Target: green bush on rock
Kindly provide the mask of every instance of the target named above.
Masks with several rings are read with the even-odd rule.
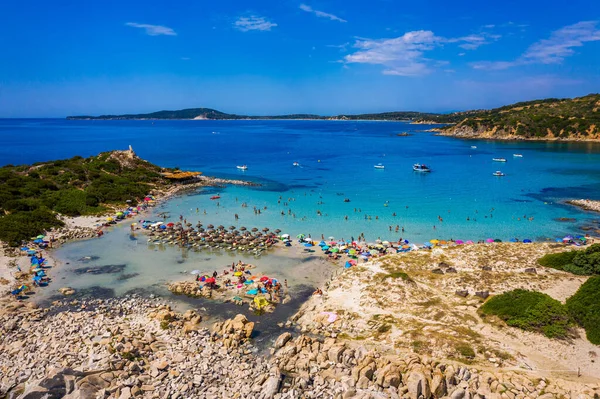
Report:
[[[566,306],[571,316],[585,329],[588,340],[593,344],[600,345],[600,276],[595,276],[588,279],[578,290],[575,294],[566,301]]]

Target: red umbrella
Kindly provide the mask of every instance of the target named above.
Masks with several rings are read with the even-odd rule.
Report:
[[[270,279],[266,276],[262,276],[260,279],[261,282],[264,282],[269,280]]]
[[[171,227],[174,226],[174,223],[171,222],[166,225]]]
[[[216,282],[215,278],[211,277],[209,279],[208,277],[205,281],[206,283],[211,284]]]

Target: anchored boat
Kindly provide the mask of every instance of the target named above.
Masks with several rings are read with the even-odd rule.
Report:
[[[386,167],[380,163],[376,165],[374,165],[374,168],[379,169],[383,169]]]
[[[247,170],[248,168],[248,166],[247,165],[243,165],[241,166],[237,166],[237,169],[243,170]]]
[[[413,166],[413,170],[419,172],[431,172],[431,169],[427,166],[424,164],[414,164]]]
[[[492,174],[495,176],[505,176],[505,174],[504,173],[500,171],[497,171]]]
[[[498,162],[506,162],[508,161],[504,158],[493,158],[493,161]]]
[[[518,157],[522,158],[524,156],[521,154],[516,153],[512,155],[514,156],[512,157]]]

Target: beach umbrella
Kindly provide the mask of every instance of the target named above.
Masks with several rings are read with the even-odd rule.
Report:
[[[173,227],[175,224],[172,222],[168,222],[166,226],[169,227]]]
[[[269,228],[266,227],[261,230],[266,233],[267,232],[269,231]]]
[[[241,231],[245,231],[248,229],[244,226],[243,226],[241,227],[240,228]]]
[[[250,230],[253,232],[258,232],[258,228],[255,227]]]
[[[311,247],[314,246],[310,243],[305,243],[304,246],[307,247]]]
[[[305,234],[301,234],[303,233],[299,234],[295,237],[301,239],[305,237]]]
[[[331,236],[327,238],[330,240],[334,240],[334,238],[335,237]]]
[[[216,282],[215,278],[211,277],[209,279],[208,277],[205,281],[206,283],[211,284],[215,283]]]
[[[503,241],[499,239],[494,239],[494,242],[496,243],[500,243]]]
[[[42,235],[39,235],[35,238],[40,239],[42,239],[46,236]]]
[[[338,253],[340,250],[339,248],[335,247],[331,248],[330,251],[334,253]]]
[[[327,250],[331,247],[327,246],[322,246],[322,248],[321,246],[322,250],[326,251]]]
[[[390,244],[390,242],[388,241],[383,241],[382,244],[386,246],[389,246]]]
[[[281,237],[284,238],[288,238],[291,236],[288,234],[282,234]]]
[[[509,242],[514,243],[518,242],[519,241],[515,238],[511,238],[510,240],[509,238]]]
[[[471,240],[469,240],[465,242],[467,243],[465,244],[473,244],[475,243]]]
[[[375,255],[379,253],[380,252],[374,249],[370,250],[369,252],[371,255]]]
[[[456,240],[455,243],[459,245],[463,244],[464,242],[461,240]]]
[[[378,238],[375,242],[379,244],[380,244],[383,242],[379,239]]]
[[[348,251],[349,255],[354,255],[356,254],[356,250],[355,249],[351,249]]]
[[[223,230],[226,228],[222,225],[220,225],[216,228],[219,230]]]
[[[428,242],[423,244],[425,245],[423,246],[427,247],[431,247],[432,245],[432,244]]]
[[[440,241],[436,239],[432,239],[431,241],[430,239],[430,243],[435,245],[439,243]]]
[[[232,231],[235,230],[235,226],[229,226],[229,228],[228,229]]]
[[[530,239],[525,239],[524,238],[523,243],[532,243],[532,240]]]
[[[33,242],[37,244],[39,244],[43,243],[43,240],[41,239],[35,239]]]
[[[277,234],[278,234],[282,231],[280,229],[276,229],[273,231]]]
[[[485,240],[487,241],[485,242],[489,243],[493,243],[495,241],[493,239],[489,238]]]

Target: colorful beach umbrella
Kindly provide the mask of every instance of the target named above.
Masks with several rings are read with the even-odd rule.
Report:
[[[487,241],[485,242],[489,243],[493,243],[495,241],[493,239],[489,238],[485,240]]]
[[[461,245],[465,243],[461,240],[456,240],[455,243],[459,245]]]

